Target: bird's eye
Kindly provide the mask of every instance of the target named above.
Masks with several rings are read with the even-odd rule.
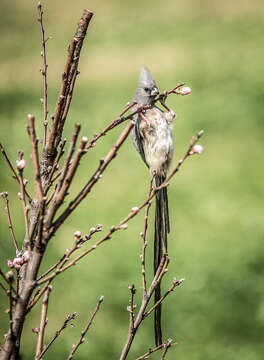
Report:
[[[144,91],[149,92],[150,90],[150,89],[146,87],[145,86]]]

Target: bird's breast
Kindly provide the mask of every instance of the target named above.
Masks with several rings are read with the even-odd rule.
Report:
[[[173,148],[172,125],[172,119],[175,115],[168,116],[168,113],[165,113],[158,108],[148,109],[144,115],[146,121],[141,120],[140,127],[140,131],[142,139],[145,156],[146,161],[151,171],[155,171],[160,174],[166,175],[172,159],[173,155]]]

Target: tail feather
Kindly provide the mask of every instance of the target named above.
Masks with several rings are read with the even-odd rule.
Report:
[[[159,267],[162,255],[167,252],[167,235],[170,230],[169,216],[168,201],[167,192],[167,188],[162,188],[156,195],[155,223],[154,249],[154,275]],[[155,309],[154,320],[155,338],[156,346],[162,344],[161,316],[161,309],[162,305],[160,303]],[[155,303],[160,299],[161,295],[161,287],[159,283],[155,290],[155,295],[154,299]],[[160,175],[156,175],[155,182],[157,187],[161,185],[167,177]]]

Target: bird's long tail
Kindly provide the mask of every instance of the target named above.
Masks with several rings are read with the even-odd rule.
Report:
[[[167,235],[170,230],[168,204],[167,189],[166,187],[159,191],[156,195],[155,223],[154,248],[154,275],[159,267],[162,255],[167,252]],[[161,303],[155,309],[154,319],[154,323],[155,337],[156,346],[162,344],[161,316]],[[155,304],[161,297],[161,283],[159,283],[155,290],[155,299],[154,297]],[[164,181],[166,177],[162,175],[156,175],[155,178],[156,187],[160,186]]]

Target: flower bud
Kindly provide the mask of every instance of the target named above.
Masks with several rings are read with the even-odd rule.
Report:
[[[191,88],[189,87],[185,87],[177,89],[177,93],[184,96],[185,95],[189,95],[191,92]]]
[[[14,278],[14,274],[12,270],[9,270],[5,275],[5,276],[7,280],[7,281],[11,283],[12,282]]]
[[[81,237],[81,231],[78,230],[74,232],[74,236],[76,239],[80,239]]]
[[[190,152],[190,154],[196,154],[194,153],[201,154],[203,151],[203,146],[199,144],[197,144],[193,146]]]
[[[8,259],[7,262],[7,266],[10,268],[12,268],[14,265],[12,261]]]
[[[17,169],[20,171],[22,171],[24,168],[26,164],[26,161],[23,159],[19,160],[16,161]]]
[[[14,258],[13,262],[14,266],[17,265],[22,265],[23,263],[24,262],[22,257],[17,257],[15,258]]]

